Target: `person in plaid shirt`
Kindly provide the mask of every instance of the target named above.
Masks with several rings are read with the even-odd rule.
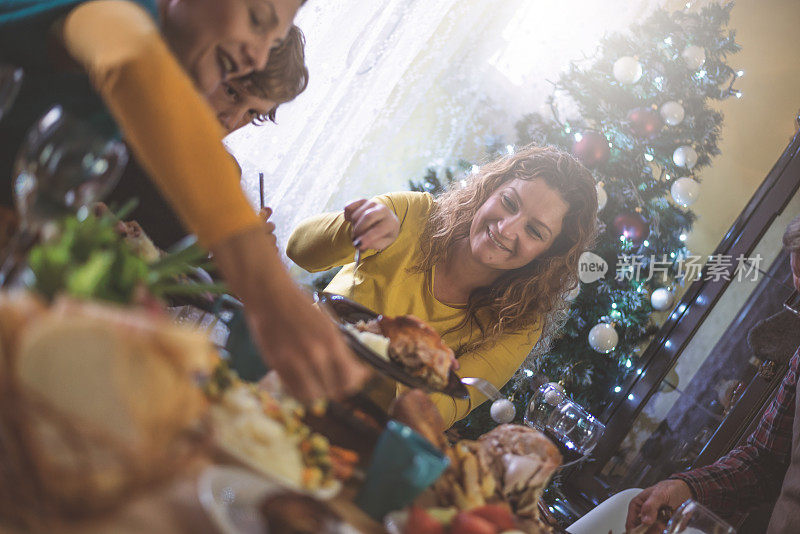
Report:
[[[790,366],[775,397],[764,414],[757,428],[744,444],[736,448],[713,464],[683,473],[675,474],[638,494],[629,504],[625,529],[631,529],[641,524],[653,524],[658,511],[663,505],[675,509],[686,500],[693,498],[724,518],[731,518],[760,504],[780,499],[772,518],[768,533],[800,532],[800,470],[800,447],[800,424],[796,435],[794,431],[794,421],[800,352],[799,348],[790,361]],[[800,291],[800,215],[788,225],[783,238],[784,245],[790,253],[794,285]],[[796,457],[792,463],[793,450]]]

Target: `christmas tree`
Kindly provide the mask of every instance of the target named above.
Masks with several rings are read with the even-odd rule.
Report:
[[[698,11],[658,11],[626,33],[604,38],[594,59],[571,64],[558,80],[548,100],[551,113],[526,115],[517,124],[517,145],[550,144],[571,152],[591,170],[597,182],[600,234],[592,251],[608,264],[610,273],[593,283],[583,283],[573,292],[566,322],[545,353],[538,353],[504,389],[515,403],[519,421],[534,389],[543,379],[557,382],[571,397],[596,414],[619,399],[625,379],[637,372],[639,355],[657,328],[652,313],[670,308],[677,287],[688,282],[684,260],[690,253],[683,244],[695,218],[689,207],[699,195],[699,171],[717,155],[722,115],[710,107],[711,102],[742,94],[733,87],[740,74],[726,64],[727,56],[739,50],[734,32],[726,29],[732,4],[711,4]],[[471,165],[461,161],[457,167],[438,172],[432,168],[420,182],[412,182],[412,189],[438,193]],[[464,435],[477,436],[494,426],[485,404],[458,426]],[[513,148],[493,138],[487,151],[493,157]],[[565,104],[575,111],[563,119],[558,109]]]

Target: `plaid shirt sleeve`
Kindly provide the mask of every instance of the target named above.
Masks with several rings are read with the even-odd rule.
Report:
[[[775,500],[779,494],[790,460],[796,390],[800,363],[800,348],[790,361],[790,367],[781,384],[777,394],[765,412],[757,428],[742,446],[736,448],[713,464],[705,467],[674,475],[669,478],[683,480],[690,488],[696,499],[721,516],[730,518],[759,504]]]

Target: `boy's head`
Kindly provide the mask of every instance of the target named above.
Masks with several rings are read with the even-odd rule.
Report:
[[[293,25],[282,43],[272,51],[265,69],[244,77],[221,83],[208,97],[209,102],[216,113],[219,121],[227,131],[231,132],[251,122],[258,124],[268,120],[274,122],[277,106],[292,100],[305,90],[308,83],[308,71],[305,64],[304,51],[305,40],[301,30]]]

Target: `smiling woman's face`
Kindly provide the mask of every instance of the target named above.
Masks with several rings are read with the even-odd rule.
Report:
[[[495,270],[510,270],[523,267],[548,250],[560,233],[563,220],[569,207],[558,192],[541,179],[526,180],[514,179],[500,186],[484,203],[475,214],[470,228],[469,241],[471,254],[478,263]]]
[[[162,12],[164,33],[166,39],[181,63],[193,79],[199,90],[205,95],[209,95],[221,83],[262,69],[266,66],[270,49],[278,45],[285,36],[300,5],[300,0],[164,0]]]

